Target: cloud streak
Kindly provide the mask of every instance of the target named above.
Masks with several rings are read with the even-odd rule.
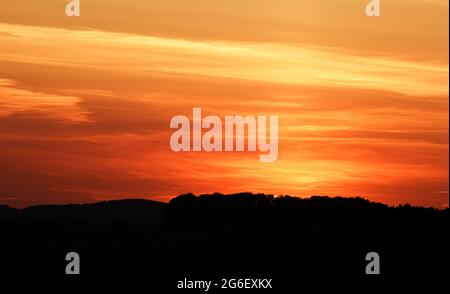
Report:
[[[52,118],[69,122],[76,123],[89,122],[88,114],[79,107],[78,103],[82,100],[78,97],[72,96],[64,96],[32,91],[18,88],[17,86],[17,82],[7,79],[0,79],[0,118],[17,114],[39,115],[45,117]]]
[[[14,36],[0,35],[3,50],[0,54],[0,60],[58,66],[115,71],[144,74],[161,73],[169,73],[239,79],[264,82],[299,85],[324,85],[338,87],[352,87],[377,89],[415,95],[448,94],[448,67],[443,65],[378,57],[363,57],[344,54],[333,48],[315,47],[294,47],[280,44],[195,41],[106,32],[33,27],[5,24],[0,24],[0,31],[8,32]]]

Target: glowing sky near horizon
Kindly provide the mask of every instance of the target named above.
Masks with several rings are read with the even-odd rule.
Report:
[[[316,195],[360,196],[389,204],[409,203],[437,207],[448,207],[448,1],[398,0],[383,3],[382,18],[369,18],[364,15],[364,1],[270,0],[114,1],[82,1],[81,18],[67,18],[64,13],[64,1],[46,0],[30,3],[24,0],[1,0],[0,12],[0,203],[21,207],[32,204],[86,202],[108,199],[141,197],[165,201],[181,193],[240,192],[244,191],[303,196]],[[179,114],[192,117],[192,107],[201,107],[204,115],[279,115],[279,157],[275,163],[259,163],[258,153],[175,153],[170,150],[170,118]]]

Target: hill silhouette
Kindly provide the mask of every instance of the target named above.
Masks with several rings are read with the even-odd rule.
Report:
[[[135,199],[129,200],[117,200],[107,201],[90,204],[50,205],[33,206],[17,211],[18,218],[26,218],[35,221],[57,221],[61,223],[74,223],[81,222],[95,224],[106,224],[114,222],[122,222],[131,224],[135,223],[139,224],[159,224],[163,221],[165,209],[168,204],[149,200]]]
[[[374,251],[380,254],[383,272],[447,272],[449,263],[448,246],[448,209],[442,210],[405,205],[393,207],[359,198],[330,197],[318,196],[303,199],[295,197],[245,193],[226,195],[216,193],[197,196],[190,194],[181,195],[166,203],[144,200],[120,200],[78,205],[46,205],[17,209],[0,205],[0,229],[2,241],[0,245],[0,271],[5,272],[62,272],[65,264],[64,257],[67,252],[75,251],[82,255],[84,272],[256,272],[351,272],[363,274],[366,265],[365,256],[368,252]]]

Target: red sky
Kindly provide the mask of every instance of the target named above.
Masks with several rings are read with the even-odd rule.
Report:
[[[17,0],[2,0],[0,4],[0,203],[21,207],[33,204],[87,202],[108,199],[141,197],[165,201],[181,193],[238,192],[246,191],[303,196],[316,195],[360,196],[390,204],[408,203],[438,207],[448,206],[448,1],[404,0],[382,1],[382,17],[370,18],[364,15],[365,1],[285,0],[177,0],[152,1],[132,0],[110,3],[106,0],[82,1],[81,17],[71,19],[64,14],[64,1],[50,0],[33,1]],[[193,107],[201,107],[204,115],[279,115],[279,156],[277,162],[260,164],[257,153],[175,153],[170,150],[170,118],[179,114],[191,116]]]

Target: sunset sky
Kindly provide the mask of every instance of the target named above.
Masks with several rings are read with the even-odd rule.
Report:
[[[382,17],[367,17],[364,12],[366,0],[116,0],[81,0],[81,17],[66,17],[64,0],[0,0],[0,203],[18,207],[47,203],[75,203],[124,198],[146,198],[164,201],[183,193],[238,192],[245,191],[302,196],[319,195],[359,196],[393,205],[404,203],[442,208],[448,206],[449,174],[449,121],[448,0],[398,0],[382,1]],[[192,116],[192,107],[201,107],[204,115],[279,115],[279,159],[272,163],[259,163],[258,153],[218,152],[173,152],[170,148],[170,119],[176,115]]]

